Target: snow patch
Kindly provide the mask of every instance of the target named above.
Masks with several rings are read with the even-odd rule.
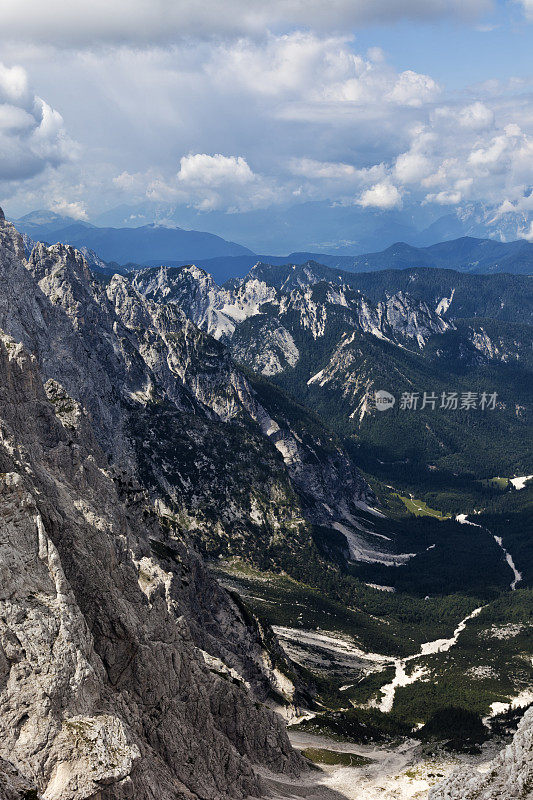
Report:
[[[533,479],[533,475],[529,475],[527,476],[516,477],[510,479],[511,484],[513,485],[515,489],[520,490],[525,488],[527,482]]]
[[[505,556],[506,561],[513,572],[514,578],[510,585],[511,590],[513,591],[516,589],[516,585],[522,580],[522,574],[517,570],[512,557],[510,553],[506,549],[503,545],[502,537],[494,535],[494,539],[499,546],[502,550]]]

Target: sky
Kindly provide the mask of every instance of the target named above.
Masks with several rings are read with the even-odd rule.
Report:
[[[319,199],[383,210],[407,208],[413,203],[440,206],[444,212],[475,200],[493,205],[496,213],[533,208],[533,0],[305,0],[148,0],[2,0],[0,7],[0,203],[12,218],[42,207],[86,221],[115,206],[149,201],[182,204],[204,211],[236,212]]]

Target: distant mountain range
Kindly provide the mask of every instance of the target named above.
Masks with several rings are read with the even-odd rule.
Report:
[[[416,247],[401,241],[392,244],[384,250],[358,255],[308,251],[291,252],[286,256],[258,254],[243,246],[214,234],[151,223],[140,227],[101,228],[87,222],[74,220],[48,211],[35,211],[16,221],[18,229],[33,241],[60,242],[70,244],[83,251],[93,267],[106,270],[100,261],[111,263],[111,271],[117,271],[117,264],[132,269],[141,266],[183,266],[193,262],[207,271],[220,283],[234,277],[242,277],[259,261],[276,266],[287,263],[303,264],[311,260],[333,268],[357,273],[418,267],[453,269],[461,272],[481,274],[508,273],[528,275],[533,273],[533,244],[523,239],[508,242],[467,236],[422,247]],[[88,251],[94,251],[94,258],[88,257]]]
[[[31,212],[16,222],[17,228],[35,240],[54,243],[58,241],[71,245],[79,249],[86,248],[93,250],[104,260],[124,264],[128,262],[142,263],[154,257],[164,260],[175,259],[208,259],[217,256],[232,257],[242,255],[252,255],[252,251],[236,243],[227,241],[213,234],[194,230],[186,230],[176,227],[172,228],[151,224],[135,228],[100,228],[86,222],[73,220],[53,213],[53,212]]]
[[[443,207],[435,204],[406,203],[402,209],[383,210],[323,200],[233,213],[218,211],[201,211],[189,207],[166,203],[145,202],[137,205],[124,205],[102,214],[92,220],[97,225],[119,227],[132,227],[156,222],[161,224],[208,231],[229,240],[238,241],[256,253],[272,253],[278,255],[294,251],[325,252],[341,255],[354,255],[381,250],[401,240],[417,247],[425,247],[433,243],[467,236],[492,239],[508,242],[529,236],[533,216],[532,212],[511,210],[504,213],[497,206],[481,203],[468,203],[449,210],[443,216]]]
[[[296,263],[304,263],[308,260],[315,260],[328,266],[341,268],[354,272],[376,271],[386,269],[402,269],[414,267],[436,267],[454,269],[463,272],[482,274],[500,273],[529,274],[533,273],[533,244],[524,240],[507,242],[469,237],[462,237],[454,240],[440,242],[427,247],[418,248],[399,241],[381,252],[370,253],[355,257],[305,253],[294,253],[288,258]]]

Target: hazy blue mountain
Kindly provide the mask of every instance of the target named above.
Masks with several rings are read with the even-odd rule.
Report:
[[[132,227],[156,222],[209,231],[224,238],[240,242],[255,252],[281,254],[293,251],[320,252],[341,255],[353,255],[382,250],[400,240],[417,247],[424,247],[435,242],[469,236],[509,242],[521,238],[529,228],[532,217],[531,212],[509,212],[501,214],[497,207],[476,203],[465,204],[443,214],[443,206],[432,204],[406,203],[402,209],[383,210],[363,208],[355,203],[347,204],[323,200],[231,213],[220,211],[200,211],[193,208],[166,203],[145,202],[137,205],[123,205],[100,215],[92,221],[99,225],[121,227]]]
[[[420,221],[415,219],[410,211],[365,209],[355,205],[341,205],[327,201],[316,201],[227,214],[221,211],[202,212],[192,208],[162,204],[145,203],[140,206],[124,206],[95,218],[96,224],[123,226],[158,222],[206,230],[228,239],[240,241],[255,252],[281,254],[297,249],[355,254],[381,248],[400,239],[415,240],[419,230],[431,223],[436,217],[424,209],[420,214]]]
[[[74,218],[43,209],[30,212],[16,221],[17,229],[37,240],[49,236],[53,239],[53,234],[57,231],[62,230],[71,225],[77,225],[84,228],[94,227],[91,223],[78,220]]]
[[[299,263],[309,260],[314,260],[331,267],[337,267],[356,272],[389,269],[403,269],[413,267],[432,267],[449,268],[464,272],[483,274],[508,272],[518,274],[533,274],[533,244],[523,239],[509,242],[501,242],[489,239],[478,239],[470,237],[463,237],[450,241],[444,241],[421,249],[402,242],[397,242],[383,251],[366,254],[352,258],[326,254],[292,253],[287,259]]]
[[[212,259],[196,259],[196,264],[211,274],[217,282],[222,283],[229,279],[243,277],[258,261],[274,266],[289,264],[301,265],[311,261],[324,265],[332,269],[358,273],[376,271],[403,270],[410,268],[452,269],[460,272],[476,274],[490,274],[507,273],[529,275],[533,273],[533,244],[523,240],[504,243],[493,240],[464,237],[448,242],[441,242],[426,248],[417,248],[400,241],[383,251],[354,257],[323,253],[293,252],[287,256],[259,255],[222,256]],[[144,266],[160,266],[160,260],[151,259]],[[186,261],[171,261],[166,266],[184,266]]]
[[[83,222],[69,220],[47,213],[35,212],[16,222],[18,230],[29,235],[35,240],[51,242],[59,241],[81,249],[85,248],[95,251],[104,261],[115,261],[120,264],[131,262],[141,263],[149,259],[165,260],[211,258],[218,256],[229,256],[248,255],[252,252],[237,243],[227,241],[214,234],[152,224],[134,228],[99,228]]]

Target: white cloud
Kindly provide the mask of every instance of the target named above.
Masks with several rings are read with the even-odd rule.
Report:
[[[299,31],[279,36],[270,35],[260,44],[248,38],[211,48],[202,69],[216,87],[230,96],[245,92],[254,104],[271,104],[271,112],[276,118],[286,121],[326,121],[376,119],[391,113],[391,107],[415,110],[433,102],[440,92],[438,84],[429,76],[410,70],[399,73],[386,61],[383,50],[371,47],[365,56],[353,51],[354,39],[350,36],[320,36],[315,33]]]
[[[417,73],[411,70],[407,70],[400,74],[394,86],[387,96],[393,102],[402,105],[418,107],[435,99],[440,91],[438,84],[430,77],[426,75]]]
[[[401,195],[397,187],[387,182],[381,182],[364,191],[359,199],[358,204],[365,208],[372,207],[387,210],[401,207],[402,203]]]
[[[494,123],[494,112],[479,100],[465,107],[459,112],[458,117],[459,123],[462,127],[478,131],[492,127]]]
[[[16,103],[25,105],[29,102],[31,98],[28,87],[27,75],[24,69],[20,66],[7,67],[0,62],[0,101]]]
[[[422,153],[413,151],[400,154],[396,161],[394,169],[396,178],[403,184],[418,182],[427,176],[432,171],[432,165],[430,159]]]
[[[432,113],[427,124],[412,128],[410,147],[396,158],[393,173],[396,182],[408,186],[415,195],[426,190],[425,202],[452,205],[468,200],[482,200],[501,203],[501,197],[516,198],[524,194],[524,188],[533,182],[533,139],[515,123],[505,119],[512,110],[512,106],[499,110],[505,124],[500,127],[493,109],[479,101],[463,106],[441,106]]]
[[[135,174],[123,173],[114,179],[114,183],[129,195],[132,190],[138,191],[144,185],[145,196],[152,200],[182,202],[206,211],[220,208],[232,211],[269,205],[280,201],[280,193],[273,181],[253,172],[246,160],[240,156],[227,156],[220,154],[197,153],[184,156],[180,159],[180,168],[176,174],[167,178],[161,174],[154,174],[153,170],[148,170],[146,174],[139,173]]]
[[[319,31],[348,30],[356,26],[379,23],[389,24],[401,20],[416,20],[426,22],[444,19],[474,21],[482,16],[494,6],[491,0],[402,0],[331,0],[327,4],[320,0],[269,0],[263,3],[247,0],[205,0],[201,4],[194,0],[160,0],[156,4],[143,0],[47,0],[2,0],[0,7],[0,30],[11,38],[59,44],[68,47],[101,43],[130,44],[161,44],[179,41],[188,36],[233,36],[262,35],[266,29],[312,28]]]
[[[9,104],[0,104],[0,131],[4,131],[13,133],[18,131],[20,132],[28,129],[34,126],[35,120],[25,109]]]
[[[48,166],[57,166],[74,158],[77,152],[77,146],[67,135],[62,116],[42,99],[32,94],[29,88],[26,72],[19,66],[7,67],[0,62],[0,183],[20,179],[28,179],[40,173]]]
[[[429,193],[426,197],[424,201],[436,203],[440,205],[456,205],[461,202],[463,197],[461,191],[443,191],[436,193]]]
[[[481,101],[478,100],[465,106],[443,106],[435,109],[433,113],[433,120],[440,125],[447,125],[451,128],[455,129],[458,127],[473,131],[483,131],[493,128],[495,120],[493,110]]]
[[[303,176],[310,179],[350,179],[357,175],[357,170],[353,165],[344,163],[334,162],[322,162],[317,160],[306,158],[292,159],[290,165],[290,169],[293,174]]]
[[[232,156],[228,157],[220,154],[210,155],[204,154],[190,154],[181,158],[178,176],[178,181],[189,185],[198,187],[202,186],[213,187],[223,186],[228,184],[239,185],[245,184],[255,180],[255,176],[244,158]]]
[[[181,157],[180,168],[176,177],[176,182],[165,188],[177,198],[181,198],[201,209],[208,210],[219,208],[227,208],[234,209],[272,202],[261,178],[253,172],[244,158],[240,156],[226,156],[218,153],[213,155],[198,153]],[[149,189],[149,193],[161,193],[162,186],[156,180]]]
[[[257,38],[182,41],[179,47],[114,47],[75,51],[22,50],[28,54],[30,82],[24,69],[0,69],[0,144],[4,174],[0,189],[3,201],[12,194],[27,208],[56,202],[84,203],[90,215],[115,205],[155,199],[207,209],[252,209],[279,203],[326,199],[384,209],[420,199],[441,204],[477,200],[518,202],[527,186],[533,184],[533,99],[527,83],[508,80],[489,90],[474,86],[452,96],[430,76],[410,70],[397,71],[379,48],[356,52],[357,39],[333,33],[294,31],[288,34],[265,33]],[[66,134],[64,119],[52,106],[62,112],[74,137],[83,142],[83,159],[73,163],[77,148]],[[38,84],[41,95],[54,103],[39,100],[27,84]],[[15,184],[24,177],[24,194]]]
[[[87,220],[88,218],[87,211],[85,205],[82,201],[69,201],[65,199],[57,199],[49,204],[49,209],[59,214],[80,220]]]

